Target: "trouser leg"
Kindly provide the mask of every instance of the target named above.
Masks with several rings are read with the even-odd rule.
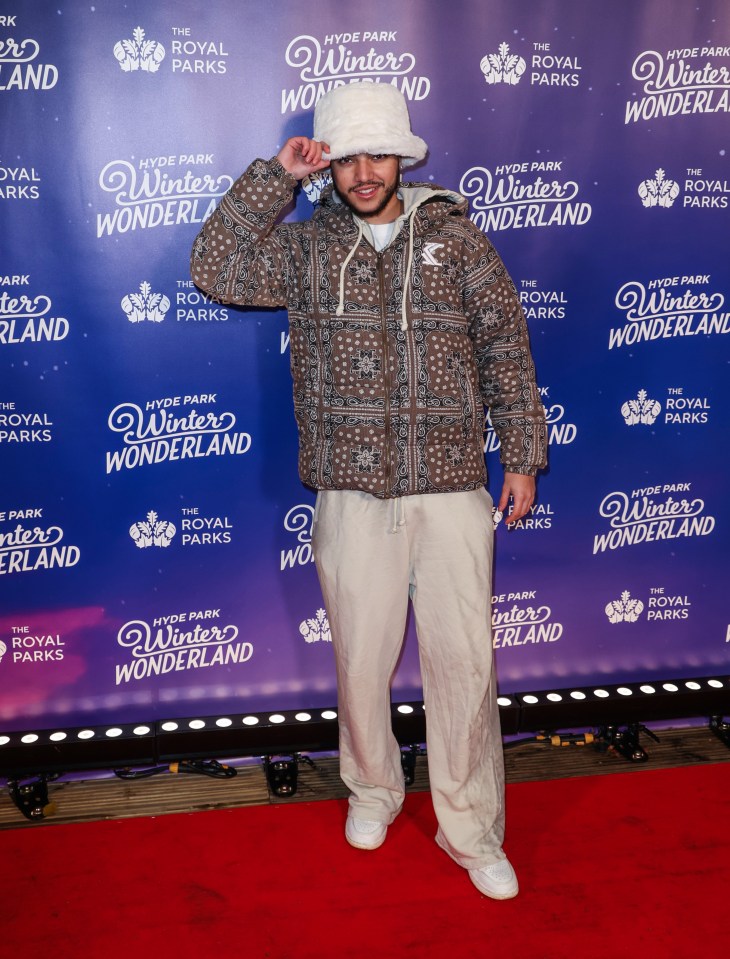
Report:
[[[356,491],[325,491],[318,496],[313,536],[313,551],[329,621],[337,671],[341,777],[350,790],[350,809],[357,818],[391,823],[404,803],[404,781],[399,747],[391,729],[390,683],[404,638],[408,598],[408,549],[405,535],[390,532],[389,519],[394,505]]]
[[[505,856],[501,849],[504,832],[504,775],[502,742],[496,698],[491,631],[492,502],[486,490],[422,496],[406,503],[406,526],[411,546],[411,592],[418,633],[426,712],[429,775],[434,807],[439,824],[437,842],[458,863],[468,869],[489,865]]]

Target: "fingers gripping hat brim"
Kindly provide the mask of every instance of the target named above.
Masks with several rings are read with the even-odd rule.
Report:
[[[362,153],[398,155],[405,166],[415,164],[425,157],[428,149],[426,143],[411,132],[408,108],[402,93],[390,84],[361,82],[333,88],[317,102],[314,114],[314,139],[328,143],[330,160]]]

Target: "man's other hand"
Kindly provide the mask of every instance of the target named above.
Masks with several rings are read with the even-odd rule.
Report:
[[[511,525],[526,515],[535,499],[536,486],[534,477],[517,473],[505,472],[504,477],[504,482],[498,507],[505,517],[506,525]],[[511,514],[507,516],[507,510],[510,498],[512,496],[513,506]]]
[[[300,180],[313,173],[328,167],[330,162],[329,157],[323,158],[323,151],[327,153],[329,149],[328,144],[302,136],[296,136],[287,140],[277,156],[278,159],[286,171],[296,179]]]

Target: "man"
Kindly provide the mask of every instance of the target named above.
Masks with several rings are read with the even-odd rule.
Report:
[[[341,775],[351,792],[345,838],[355,847],[377,849],[404,802],[404,786],[399,747],[390,727],[390,682],[402,644],[409,596],[415,613],[423,678],[430,784],[439,826],[436,840],[486,896],[509,899],[519,891],[515,874],[502,849],[504,776],[490,631],[493,520],[483,455],[484,403],[500,438],[505,477],[498,507],[513,523],[528,512],[535,493],[534,475],[545,462],[546,431],[522,312],[515,289],[492,245],[466,217],[466,202],[457,194],[428,185],[400,183],[400,168],[424,159],[427,144],[412,134],[405,98],[389,84],[355,83],[331,90],[315,106],[314,138],[292,137],[271,161],[256,160],[227,193],[196,239],[190,268],[196,284],[221,301],[251,306],[288,307],[295,411],[299,432],[299,471],[302,482],[318,490],[313,527],[313,549],[332,634],[338,681]],[[333,182],[310,221],[275,225],[278,215],[290,201],[298,181],[329,166]]]

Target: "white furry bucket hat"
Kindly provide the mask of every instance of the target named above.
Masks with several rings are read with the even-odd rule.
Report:
[[[335,159],[360,153],[393,154],[400,157],[404,166],[413,165],[424,158],[428,149],[426,143],[411,132],[408,110],[404,96],[396,87],[388,83],[359,82],[333,88],[316,103],[314,114],[314,139],[326,142],[330,146],[329,157]]]

